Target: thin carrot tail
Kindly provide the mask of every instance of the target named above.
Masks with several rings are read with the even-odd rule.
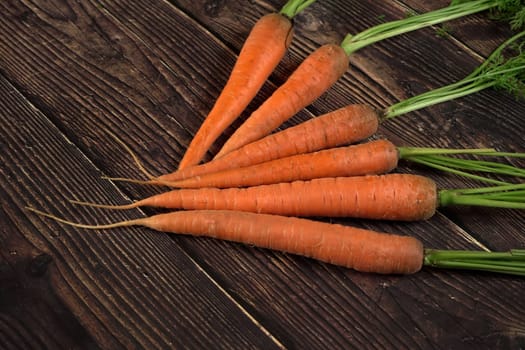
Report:
[[[107,224],[93,225],[78,223],[74,222],[64,219],[52,214],[44,212],[34,208],[30,207],[26,207],[26,209],[39,215],[45,217],[49,218],[56,221],[70,226],[84,229],[97,230],[113,229],[114,228],[132,226],[137,225],[141,225],[142,219],[129,220]]]
[[[347,69],[349,62],[349,57],[339,45],[329,44],[320,47],[305,59],[281,87],[276,90],[244,123],[228,140],[214,158],[218,158],[242,146],[259,139],[269,134],[283,123],[320,96],[340,78]]]
[[[151,179],[155,179],[156,177],[157,176],[151,174],[145,167],[144,165],[139,158],[128,145],[115,134],[112,132],[106,129],[106,131],[116,142],[120,144],[127,153],[131,156],[135,163],[137,167],[147,178]]]
[[[129,203],[131,204],[117,205],[101,204],[97,203],[93,203],[84,201],[72,200],[68,200],[68,202],[72,204],[91,207],[98,208],[106,209],[119,210],[124,210],[133,209],[139,207],[139,202]]]
[[[215,104],[191,142],[179,165],[179,169],[198,164],[211,146],[224,130],[240,115],[255,96],[263,84],[283,57],[291,41],[293,32],[292,23],[288,17],[274,13],[262,17],[254,26],[243,46],[229,78]]]
[[[112,181],[117,182],[123,182],[132,183],[136,184],[147,185],[151,184],[152,180],[142,180],[130,178],[116,177],[112,177],[102,176],[101,178],[104,180]]]
[[[142,185],[163,186],[175,187],[173,181],[163,180],[162,177],[153,178],[149,180],[141,180],[129,178],[121,178],[105,177],[105,176],[101,178],[103,179],[116,182],[124,182],[138,184]]]

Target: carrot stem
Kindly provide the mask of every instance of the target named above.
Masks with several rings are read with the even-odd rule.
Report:
[[[433,162],[427,161],[423,158],[417,158],[416,160],[412,160],[413,162],[421,164],[439,170],[449,173],[472,179],[477,180],[483,181],[489,183],[498,185],[502,185],[509,184],[506,182],[488,178],[483,176],[470,173],[447,166],[437,164]]]
[[[494,155],[496,149],[490,148],[466,149],[456,149],[421,147],[398,147],[398,150],[402,159],[418,156],[425,155],[433,155],[456,154],[467,154],[474,155],[472,154],[490,155]],[[525,153],[522,153],[523,157],[525,157]]]
[[[429,91],[425,93],[409,98],[399,102],[387,108],[383,116],[383,120],[389,119],[437,104],[453,100],[458,98],[467,96],[472,94],[494,86],[496,82],[490,82],[480,85],[475,83],[471,83],[466,86],[460,86],[461,82],[449,85]]]
[[[447,156],[454,154],[461,154],[491,156],[504,157],[525,157],[525,153],[519,153],[499,152],[489,149],[451,149],[429,148],[405,147],[398,147],[399,158],[415,163],[421,164],[426,166],[432,168],[481,181],[499,185],[508,184],[507,182],[497,180],[487,177],[474,174],[471,172],[479,172],[503,175],[517,177],[525,177],[525,169],[510,165],[497,162],[478,160],[480,159],[464,159]]]
[[[513,166],[496,162],[485,161],[474,159],[461,159],[437,155],[435,156],[427,156],[423,157],[431,162],[431,163],[448,165],[448,166],[472,171],[476,171],[494,173],[519,177],[525,177],[525,169],[518,168]]]
[[[522,51],[522,47],[517,47],[518,54],[511,58],[505,59],[502,54],[503,50],[511,46],[515,45],[516,41],[525,36],[525,31],[516,34],[502,44],[477,68],[470,74],[460,81],[414,96],[399,102],[385,109],[382,118],[384,120],[440,103],[448,101],[475,93],[490,87],[503,89],[517,96],[525,95],[525,56]]]
[[[474,270],[492,272],[522,276],[525,276],[525,249],[514,249],[507,252],[474,251],[458,250],[444,250],[426,249],[425,252],[423,265],[430,267],[452,269]]]
[[[291,19],[297,15],[297,14],[316,1],[317,0],[290,0],[280,9],[279,13],[286,16]]]
[[[442,206],[459,205],[480,206],[498,208],[521,209],[525,209],[525,184],[515,184],[511,185],[500,185],[491,187],[464,189],[443,190],[439,191],[439,205]]]
[[[395,21],[379,24],[355,35],[348,34],[344,39],[341,45],[348,55],[364,47],[379,41],[412,31],[479,12],[501,5],[502,1],[488,0],[476,1],[468,1],[457,4],[453,4],[441,9]]]

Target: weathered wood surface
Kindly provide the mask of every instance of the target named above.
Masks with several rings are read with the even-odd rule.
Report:
[[[71,206],[66,200],[73,198],[117,204],[161,190],[102,181],[101,175],[139,177],[139,171],[107,131],[116,133],[140,156],[148,168],[160,173],[173,170],[223,85],[246,34],[257,17],[282,5],[280,1],[71,1],[9,0],[0,2],[0,194],[2,199],[0,228],[0,347],[8,349],[47,348],[280,348],[517,348],[525,346],[523,279],[488,274],[429,270],[405,277],[362,274],[302,258],[214,240],[172,236],[138,228],[112,230],[102,234],[66,227],[26,212],[25,206],[32,206],[83,222],[104,222],[146,215],[144,211],[114,212]],[[449,23],[450,36],[440,37],[430,28],[375,44],[356,53],[345,76],[326,94],[291,120],[287,126],[353,102],[367,103],[381,109],[403,98],[461,79],[510,34],[506,26],[478,15]],[[524,102],[500,92],[486,91],[470,97],[412,113],[381,126],[380,133],[400,145],[467,147],[488,147],[524,152]],[[339,42],[345,33],[355,33],[386,20],[402,18],[409,9],[424,11],[446,5],[446,1],[350,1],[322,0],[296,18],[296,36],[289,53],[249,109],[261,102],[315,47],[327,42]],[[418,236],[428,247],[503,250],[524,245],[525,215],[514,210],[446,209],[427,222],[406,224],[337,219],[341,222]],[[428,172],[442,187],[469,186],[476,183]]]

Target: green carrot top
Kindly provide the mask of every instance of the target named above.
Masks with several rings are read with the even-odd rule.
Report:
[[[439,103],[452,100],[461,97],[489,88],[502,89],[517,96],[525,96],[525,54],[523,50],[525,43],[525,30],[516,34],[502,44],[479,66],[469,75],[457,82],[409,98],[394,104],[384,110],[381,116],[382,121]],[[524,157],[525,153],[504,153],[493,150],[477,150],[473,149],[457,150],[452,149],[399,147],[400,158],[451,173],[495,184],[507,184],[505,182],[476,174],[481,172],[518,177],[524,177],[525,170],[509,165],[475,159],[459,159],[448,156],[454,154],[485,155],[502,157]],[[507,52],[514,54],[506,58]]]
[[[385,39],[429,26],[448,21],[490,9],[493,13],[493,17],[510,22],[512,29],[517,29],[522,27],[525,21],[525,1],[519,0],[455,0],[447,7],[419,15],[410,16],[404,19],[389,22],[380,24],[363,31],[355,35],[348,34],[341,43],[341,46],[348,55],[364,47],[379,41]]]
[[[525,209],[525,183],[522,184],[500,185],[490,187],[486,187],[459,189],[444,189],[439,191],[439,204],[441,207],[457,205],[480,206],[495,208]]]
[[[525,276],[525,249],[512,249],[507,252],[476,251],[462,250],[445,250],[425,249],[423,266],[446,269],[472,270],[483,271],[521,276]]]
[[[477,68],[470,74],[458,82],[420,94],[399,102],[387,108],[383,114],[383,119],[388,119],[413,111],[474,93],[490,87],[498,89],[502,89],[516,96],[525,96],[525,54],[523,51],[524,42],[519,43],[525,36],[525,30],[516,34],[501,45]],[[503,51],[509,48],[517,53],[508,59],[504,56]]]
[[[317,0],[290,0],[280,9],[279,13],[286,16],[291,19],[291,18],[295,17],[298,13],[302,11],[307,7],[316,1]]]
[[[504,157],[525,158],[525,153],[519,153],[499,152],[493,149],[458,149],[436,148],[414,147],[398,147],[399,158],[414,163],[422,164],[427,167],[479,181],[496,185],[506,185],[510,184],[508,180],[504,181],[481,174],[495,174],[515,178],[525,178],[525,169],[501,162],[489,161],[481,159],[467,159],[454,157],[454,155],[484,156],[499,157]]]

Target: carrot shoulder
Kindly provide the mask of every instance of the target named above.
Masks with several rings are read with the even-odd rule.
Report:
[[[378,115],[370,106],[362,104],[352,104],[285,129],[248,144],[219,158],[206,163],[181,169],[169,174],[158,177],[157,180],[164,181],[175,181],[209,173],[235,168],[244,167],[298,154],[313,152],[355,142],[360,141],[374,134],[377,130],[379,123]]]
[[[257,140],[269,134],[283,123],[319,97],[341,77],[348,68],[349,58],[345,51],[339,45],[331,44],[326,44],[317,49],[302,62],[283,85],[282,85],[256,110],[248,118],[232,135],[226,142],[216,156],[218,158],[249,143]]]
[[[227,82],[213,107],[193,139],[179,165],[179,169],[196,164],[200,161],[213,143],[220,135],[242,112],[253,98],[284,55],[291,41],[293,33],[292,23],[290,19],[282,14],[274,13],[264,16],[256,22],[245,42]]]

